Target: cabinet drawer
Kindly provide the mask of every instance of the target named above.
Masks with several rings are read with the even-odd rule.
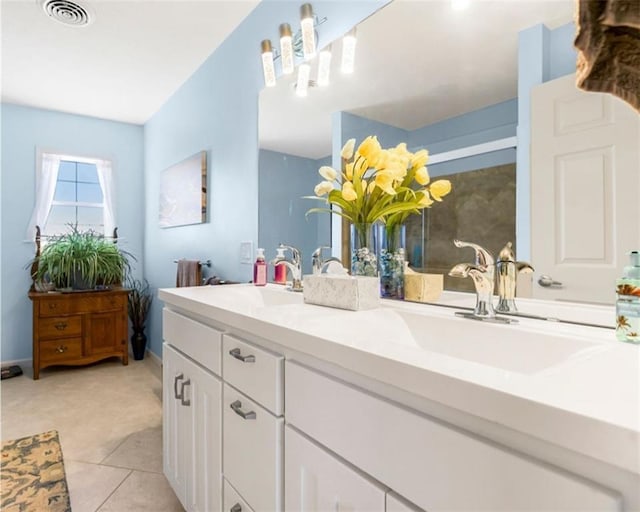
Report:
[[[224,489],[223,508],[223,512],[254,512],[249,506],[232,486],[224,478]]]
[[[223,398],[223,445],[224,475],[235,489],[244,497],[253,510],[262,511],[282,511],[282,501],[283,419],[274,416],[259,405],[224,383]]]
[[[222,335],[220,331],[170,310],[163,308],[163,337],[165,341],[193,359],[203,366],[216,374],[221,376],[221,366],[220,355]]]
[[[94,310],[101,311],[119,310],[124,308],[126,305],[127,295],[120,294],[118,295],[111,295],[99,297],[98,301]]]
[[[425,510],[477,510],[510,511],[516,510],[611,511],[620,509],[620,497],[601,487],[535,461],[433,420],[427,417],[295,364],[286,362],[286,395],[287,421]]]
[[[287,426],[285,430],[285,444],[286,448],[285,461],[285,512],[312,511],[322,511],[381,512],[385,512],[385,490],[326,451]]]
[[[225,381],[229,383],[278,416],[283,415],[283,357],[255,346],[232,336],[225,334],[223,338],[223,368]]]
[[[56,317],[42,318],[39,320],[38,327],[39,336],[41,339],[64,338],[77,336],[81,336],[82,330],[82,316],[64,316],[62,317]]]
[[[39,346],[40,360],[44,362],[61,361],[67,361],[82,357],[82,338],[69,338],[67,339],[63,339],[47,341],[40,341]]]
[[[44,317],[62,315],[76,312],[75,309],[74,304],[69,300],[61,298],[39,299],[39,316]]]

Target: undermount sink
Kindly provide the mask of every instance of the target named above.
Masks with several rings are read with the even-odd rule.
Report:
[[[533,374],[559,365],[570,360],[576,359],[606,349],[607,345],[601,341],[589,340],[571,333],[571,326],[561,326],[555,323],[538,328],[529,325],[513,324],[503,325],[460,318],[453,315],[447,316],[425,315],[408,311],[398,310],[394,312],[406,326],[414,342],[423,349],[472,362],[523,374]]]

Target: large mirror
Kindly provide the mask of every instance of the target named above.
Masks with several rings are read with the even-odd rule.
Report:
[[[259,242],[270,254],[281,240],[302,248],[307,273],[311,251],[320,245],[339,244],[339,222],[330,227],[329,215],[304,216],[313,203],[301,197],[313,194],[319,166],[329,164],[344,140],[376,134],[385,148],[406,141],[410,150],[427,148],[432,156],[428,166],[431,177],[446,176],[454,183],[451,195],[408,223],[408,258],[412,267],[424,272],[445,274],[455,263],[472,260],[473,254],[453,247],[452,237],[479,243],[495,255],[511,240],[519,260],[528,260],[537,271],[519,295],[558,300],[613,304],[614,281],[626,262],[624,253],[637,248],[638,220],[630,221],[635,234],[616,245],[609,232],[625,213],[616,207],[612,172],[620,179],[611,151],[598,149],[610,143],[593,142],[589,148],[570,149],[571,157],[546,150],[554,144],[563,147],[567,142],[549,139],[548,132],[575,133],[576,127],[595,126],[601,116],[608,125],[626,124],[636,154],[630,155],[625,169],[638,174],[638,116],[629,106],[609,95],[578,93],[588,97],[568,98],[555,84],[577,93],[571,75],[575,70],[573,0],[541,1],[514,0],[471,2],[467,9],[455,10],[450,0],[416,1],[394,0],[357,26],[356,72],[347,76],[339,73],[340,41],[331,42],[334,63],[329,87],[311,87],[306,98],[295,96],[295,76],[280,77],[276,86],[264,89],[260,97],[260,211]],[[580,285],[606,266],[606,272],[593,292]],[[472,290],[470,280],[446,279],[446,289]],[[543,274],[550,275],[563,286],[542,287],[536,283]],[[553,233],[540,230],[537,219],[552,215]],[[596,196],[585,200],[580,194],[596,192]],[[537,169],[552,168],[547,176]],[[611,135],[619,138],[624,128]]]

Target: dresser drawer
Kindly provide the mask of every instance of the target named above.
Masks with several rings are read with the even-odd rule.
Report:
[[[116,295],[107,295],[99,297],[96,306],[94,310],[98,311],[102,311],[119,310],[125,307],[128,299],[128,296],[125,294],[120,294]]]
[[[283,370],[284,358],[278,355],[241,340],[225,333],[223,337],[223,373],[225,381],[229,383],[278,416],[283,415]]]
[[[57,361],[64,362],[82,357],[82,338],[67,338],[69,339],[64,339],[45,341],[39,341],[39,348],[40,360],[44,362],[53,362]]]
[[[64,338],[71,337],[80,337],[82,333],[82,317],[77,315],[75,316],[67,316],[49,317],[40,319],[38,326],[39,336],[42,339]]]
[[[250,507],[257,511],[274,511],[278,512],[282,510],[283,472],[283,418],[277,418],[262,407],[228,385],[224,383],[223,398],[223,471],[230,484],[244,497]]]
[[[221,358],[220,354],[222,339],[222,333],[218,330],[170,310],[163,308],[163,337],[165,341],[196,361],[201,365],[218,375],[221,375]]]
[[[516,510],[609,511],[620,510],[620,496],[599,486],[451,427],[425,416],[293,363],[286,362],[286,397],[287,421],[339,455],[420,507],[429,510],[477,510],[510,511]]]
[[[57,316],[71,313],[75,313],[76,308],[73,302],[60,296],[57,298],[48,298],[39,300],[39,316],[42,317]]]
[[[223,512],[254,512],[238,493],[229,483],[225,478],[224,480],[224,488],[223,492],[224,496],[223,501]]]

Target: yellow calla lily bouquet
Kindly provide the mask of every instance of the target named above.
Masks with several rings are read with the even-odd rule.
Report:
[[[356,225],[371,224],[381,220],[388,228],[403,223],[410,214],[417,213],[439,201],[451,191],[451,183],[447,180],[439,180],[431,182],[426,166],[428,159],[428,151],[424,149],[413,153],[408,151],[405,142],[393,148],[383,149],[375,136],[367,136],[356,150],[355,139],[349,139],[341,150],[342,168],[340,173],[328,166],[321,166],[318,173],[325,179],[314,188],[315,196],[308,197],[341,207],[339,211],[328,208],[312,208],[307,213],[326,211],[337,213]]]

